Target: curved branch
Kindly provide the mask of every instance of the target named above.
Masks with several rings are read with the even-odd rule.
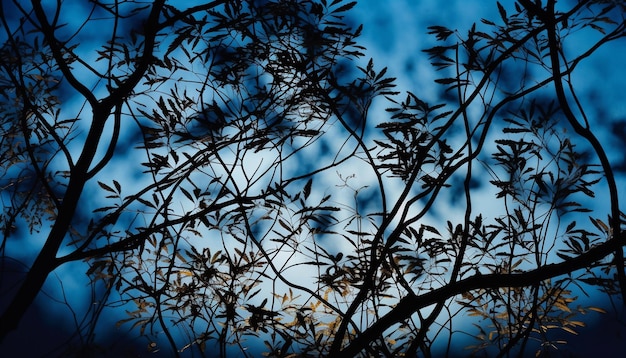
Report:
[[[116,106],[114,114],[114,126],[112,136],[110,140],[109,145],[106,152],[104,156],[86,175],[87,179],[91,178],[95,175],[103,168],[107,165],[113,156],[120,133],[121,121],[121,113],[122,105],[120,104]]]
[[[430,305],[473,290],[488,289],[497,289],[507,287],[522,287],[532,285],[538,282],[574,272],[587,267],[611,254],[617,249],[623,248],[626,238],[623,234],[618,239],[610,240],[593,248],[577,257],[569,259],[559,263],[546,265],[533,270],[520,273],[501,274],[475,275],[468,278],[439,288],[419,296],[407,296],[401,299],[393,309],[352,341],[345,349],[340,352],[340,356],[350,357],[356,355],[373,340],[394,324],[403,321],[419,310]]]
[[[547,25],[548,41],[550,50],[550,58],[553,76],[553,80],[558,101],[563,112],[568,121],[576,133],[588,141],[596,153],[603,169],[609,190],[611,219],[610,225],[613,232],[613,237],[609,239],[615,242],[621,235],[619,200],[618,192],[615,177],[610,162],[602,145],[590,129],[580,124],[569,105],[564,89],[559,56],[560,50],[560,45],[557,38],[556,29],[557,23],[554,11],[555,0],[549,0],[547,9],[545,21]],[[622,247],[618,245],[615,252],[615,261],[617,269],[617,274],[621,290],[623,303],[626,305],[626,274],[624,266],[624,255]]]
[[[132,91],[143,77],[148,68],[152,65],[154,61],[153,55],[155,48],[158,31],[162,28],[159,24],[159,17],[165,4],[165,0],[158,0],[153,3],[149,16],[144,26],[145,39],[143,53],[138,62],[136,69],[116,88],[112,90],[109,96],[102,100],[102,103],[107,103],[111,106],[120,104]]]
[[[74,89],[75,89],[93,106],[97,105],[97,100],[94,94],[74,76],[69,66],[63,57],[62,47],[55,36],[55,30],[48,21],[44,10],[41,4],[41,0],[33,0],[32,5],[36,15],[41,25],[41,30],[50,48],[58,66],[63,75]]]

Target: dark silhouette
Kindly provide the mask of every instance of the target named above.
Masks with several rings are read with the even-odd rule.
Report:
[[[137,354],[135,342],[107,349],[111,342],[97,334],[103,328],[129,330],[150,354],[220,356],[264,351],[271,356],[428,356],[466,348],[468,353],[491,355],[547,354],[568,347],[567,336],[583,329],[582,313],[611,315],[598,305],[579,305],[578,292],[601,291],[621,305],[626,291],[623,250],[625,240],[615,170],[623,170],[623,163],[612,163],[596,127],[603,124],[589,117],[572,81],[580,63],[625,36],[624,3],[595,0],[568,2],[520,0],[512,4],[495,3],[500,18],[481,20],[466,32],[438,25],[427,28],[439,44],[425,51],[438,75],[441,103],[429,104],[413,92],[401,93],[390,76],[372,60],[361,62],[364,50],[356,41],[362,29],[347,17],[357,2],[338,0],[217,0],[191,5],[155,0],[151,2],[90,1],[73,4],[15,0],[0,4],[3,33],[0,54],[2,234],[0,288],[0,341],[25,334],[41,306],[33,304],[68,264],[85,265],[89,305],[81,311],[67,300],[63,303],[75,318],[69,336],[53,354]],[[583,48],[570,46],[589,33],[596,37]],[[111,325],[109,312],[125,314]],[[62,277],[56,282],[62,295],[67,294]],[[21,249],[36,247],[31,260]],[[469,340],[457,348],[452,337]]]

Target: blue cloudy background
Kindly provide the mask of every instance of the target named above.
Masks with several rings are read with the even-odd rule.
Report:
[[[500,17],[495,1],[474,0],[456,1],[422,1],[402,0],[388,1],[360,1],[353,12],[364,25],[362,42],[368,49],[367,56],[371,56],[379,66],[387,66],[391,76],[397,77],[401,90],[413,91],[419,96],[434,103],[439,101],[433,82],[441,74],[434,71],[422,50],[436,44],[434,37],[426,34],[428,26],[439,25],[455,30],[464,35],[475,22],[480,30],[480,19],[498,21]],[[601,49],[580,65],[572,80],[597,136],[605,146],[617,175],[621,208],[626,197],[626,39],[621,39]],[[569,344],[563,356],[576,357],[605,356],[609,357],[626,356],[626,311],[620,302],[608,301],[603,293],[589,292],[591,296],[579,295],[581,305],[592,304],[607,309],[607,314],[582,317],[588,326],[581,329],[578,336],[564,335]],[[588,48],[597,37],[591,32],[574,34],[575,38],[566,42],[575,54]],[[514,1],[499,1],[506,8],[512,12]],[[565,7],[577,1],[558,1]]]
[[[425,100],[437,104],[439,91],[433,81],[438,75],[430,65],[427,57],[421,50],[435,45],[433,36],[427,35],[427,26],[440,25],[457,30],[464,35],[474,22],[479,23],[481,18],[499,19],[495,1],[482,1],[390,0],[384,1],[360,0],[355,8],[351,10],[349,21],[364,24],[364,31],[359,43],[367,48],[363,64],[371,57],[378,68],[388,67],[388,74],[398,79],[399,90],[413,92]],[[48,279],[45,292],[38,297],[37,306],[30,311],[22,327],[28,327],[28,331],[22,330],[0,348],[0,355],[13,356],[33,356],[44,355],[67,340],[75,321],[82,317],[81,313],[92,303],[82,264],[75,263],[66,265]],[[589,111],[590,118],[600,126],[597,134],[611,151],[610,157],[620,171],[619,178],[620,189],[625,186],[624,175],[626,168],[625,145],[626,127],[626,92],[624,82],[626,78],[626,41],[620,39],[601,50],[590,60],[581,65],[574,80],[579,95]],[[575,356],[610,355],[617,356],[620,352],[626,354],[626,315],[621,304],[608,302],[601,294],[581,300],[608,309],[608,314],[588,318],[586,327],[581,329],[578,338],[569,337],[571,353]],[[103,319],[110,322],[109,330],[97,333],[119,346],[136,345],[138,352],[145,354],[145,342],[136,339],[136,332],[132,331],[127,335],[125,328],[115,329],[115,322],[126,315],[122,307],[118,316],[111,309]],[[37,243],[24,239],[21,260],[29,263]],[[79,18],[84,15],[84,8],[74,7],[72,16]],[[579,44],[584,49],[592,39],[580,36]],[[506,7],[512,7],[513,2],[504,0],[502,4]],[[70,303],[75,312],[68,309],[65,301]],[[619,199],[626,200],[622,191]],[[71,11],[67,6],[64,11]]]

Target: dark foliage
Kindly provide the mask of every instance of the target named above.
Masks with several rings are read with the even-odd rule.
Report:
[[[613,298],[624,299],[624,221],[614,172],[624,165],[612,162],[571,80],[580,62],[625,36],[624,3],[614,1],[536,2],[521,0],[506,6],[496,2],[499,19],[484,19],[464,33],[438,25],[427,29],[439,44],[425,51],[439,75],[442,103],[429,104],[414,92],[400,93],[386,70],[363,58],[365,49],[356,43],[362,27],[351,24],[346,15],[357,3],[343,0],[219,0],[197,3],[154,1],[31,2],[15,0],[0,5],[3,32],[0,53],[0,180],[2,207],[0,340],[29,329],[19,325],[51,275],[76,262],[85,264],[92,305],[75,315],[74,334],[54,353],[82,355],[94,351],[108,352],[97,335],[108,312],[126,311],[115,327],[141,337],[148,352],[172,355],[254,355],[259,346],[268,356],[429,356],[442,349],[455,353],[452,337],[473,337],[466,352],[481,355],[549,354],[568,347],[562,333],[576,333],[584,324],[581,315],[604,308],[579,305],[577,295],[599,289]],[[569,45],[588,32],[597,37],[585,50]],[[36,247],[35,258],[21,263],[24,243]],[[472,327],[459,322],[463,315],[474,318]],[[373,113],[374,104],[385,103],[386,111]]]

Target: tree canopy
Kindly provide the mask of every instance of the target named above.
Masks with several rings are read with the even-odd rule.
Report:
[[[0,347],[30,330],[24,318],[51,285],[59,289],[49,299],[72,313],[71,333],[47,354],[83,356],[131,347],[111,348],[101,332],[120,331],[139,339],[141,351],[170,356],[428,356],[440,354],[511,355],[547,355],[564,350],[585,324],[584,314],[607,314],[608,308],[578,297],[597,291],[622,305],[626,297],[624,214],[619,203],[625,168],[603,136],[612,135],[624,144],[623,119],[600,118],[588,93],[579,89],[580,67],[604,50],[623,47],[626,3],[606,0],[492,2],[498,17],[479,19],[468,30],[437,23],[424,30],[437,43],[414,57],[426,55],[436,79],[428,94],[396,85],[401,71],[379,64],[358,41],[363,28],[350,15],[357,2],[344,0],[64,1],[11,0],[0,4],[0,113],[1,260]],[[77,274],[87,275],[87,287],[68,289],[62,284]],[[90,303],[80,308],[68,297],[79,291]]]

